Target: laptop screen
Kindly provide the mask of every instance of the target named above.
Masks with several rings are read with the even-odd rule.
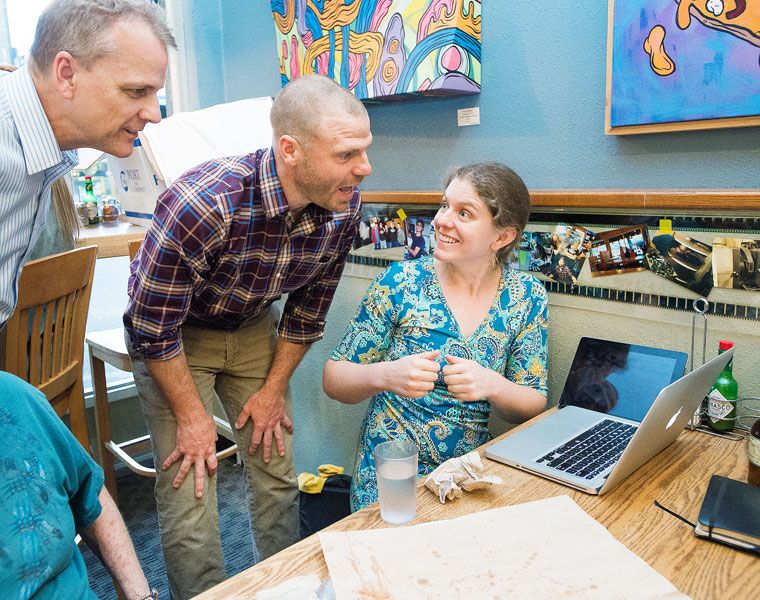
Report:
[[[641,422],[660,391],[668,385],[683,376],[688,354],[681,352],[584,337],[580,341],[559,402],[560,407],[572,405]]]

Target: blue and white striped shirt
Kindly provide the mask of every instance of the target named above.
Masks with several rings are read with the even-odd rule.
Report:
[[[19,274],[42,230],[50,204],[50,185],[58,178],[69,171],[77,162],[77,151],[62,152],[54,136],[52,128],[44,111],[30,74],[25,66],[14,73],[0,73],[0,327],[9,319],[16,305]]]

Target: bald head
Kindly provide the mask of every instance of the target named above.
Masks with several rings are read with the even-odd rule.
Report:
[[[327,115],[343,114],[358,118],[369,119],[365,107],[357,98],[334,81],[322,75],[304,75],[288,83],[276,97],[272,106],[270,117],[273,133],[273,147],[278,148],[277,141],[284,135],[292,136],[304,144],[308,144],[313,138],[323,118]]]

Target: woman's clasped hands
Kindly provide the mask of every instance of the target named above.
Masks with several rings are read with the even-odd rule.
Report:
[[[447,365],[443,367],[444,380],[450,393],[459,401],[464,402],[487,400],[491,392],[493,377],[498,375],[495,371],[485,368],[473,360],[450,355],[446,355]]]
[[[386,367],[384,388],[401,396],[412,398],[421,398],[433,390],[440,368],[437,358],[440,354],[439,350],[414,354],[392,361],[384,363]]]
[[[388,390],[405,397],[414,398],[421,398],[432,391],[438,378],[441,367],[437,359],[440,355],[440,349],[414,354],[386,363],[387,367],[385,377]],[[447,364],[441,369],[449,391],[457,400],[466,402],[483,400],[487,398],[493,373],[476,362],[468,359],[447,355],[445,357]]]

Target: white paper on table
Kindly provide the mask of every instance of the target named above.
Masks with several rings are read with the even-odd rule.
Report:
[[[221,104],[200,110],[175,114],[155,124],[148,124],[140,134],[143,145],[157,171],[164,180],[167,187],[186,171],[202,162],[223,157],[247,154],[261,148],[267,148],[271,145],[272,133],[269,116],[273,98],[267,96]]]
[[[366,598],[389,600],[459,598],[494,598],[673,599],[687,599],[672,584],[619,542],[602,526],[566,495],[529,503],[485,511],[445,521],[408,527],[332,533],[320,532],[319,536],[337,600],[352,600]]]

